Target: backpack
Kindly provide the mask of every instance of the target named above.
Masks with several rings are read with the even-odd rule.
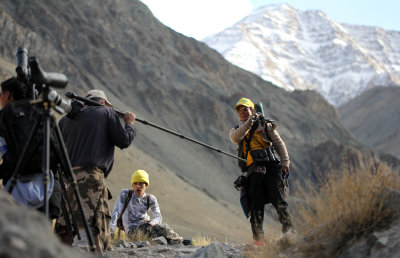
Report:
[[[4,107],[1,113],[0,122],[0,134],[6,141],[8,151],[3,155],[3,162],[1,170],[7,175],[11,176],[21,156],[33,128],[36,124],[37,126],[36,134],[32,138],[31,142],[27,148],[24,158],[21,164],[20,175],[29,175],[44,172],[42,171],[43,153],[43,123],[42,118],[39,113],[40,111],[33,106],[26,104],[26,100],[20,100],[18,101],[14,101]],[[59,151],[60,149],[54,128],[50,128],[50,143],[51,147],[50,156],[50,163],[52,171],[56,171],[56,166],[60,156]],[[53,150],[54,146],[57,150]]]
[[[250,155],[252,155],[254,163],[260,162],[261,165],[265,165],[271,163],[277,164],[280,162],[276,154],[273,146],[262,150],[251,151],[250,145],[251,139],[254,133],[258,126],[261,121],[257,121],[257,122],[253,124],[248,134],[249,136],[248,138],[244,137],[244,139],[240,142],[237,150],[238,152],[238,156],[245,159],[250,151]],[[272,142],[272,140],[268,133],[267,124],[271,122],[273,129],[277,128],[275,121],[266,119],[262,121],[264,130],[269,141]],[[246,161],[238,160],[238,164],[243,173],[247,171]],[[246,153],[243,153],[243,144],[246,144]],[[234,129],[240,128],[238,124]]]

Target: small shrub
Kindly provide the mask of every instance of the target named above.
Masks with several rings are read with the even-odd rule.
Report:
[[[211,244],[212,241],[210,237],[201,235],[199,232],[198,234],[196,234],[192,241],[193,245],[196,246],[207,246],[207,245]]]
[[[301,190],[303,199],[306,203],[302,207],[296,208],[294,218],[297,229],[305,236],[307,242],[300,244],[299,249],[307,256],[316,257],[330,256],[339,251],[349,241],[362,237],[379,227],[387,225],[393,215],[393,211],[384,208],[383,204],[386,202],[390,193],[389,189],[399,189],[399,176],[388,169],[379,169],[375,172],[359,171],[350,173],[349,171],[331,173],[320,188],[310,185]]]
[[[135,233],[131,235],[130,235],[127,237],[131,240],[130,241],[136,242],[134,241],[151,241],[152,237],[140,230],[136,231],[135,232]]]
[[[129,239],[124,231],[118,229],[120,228],[117,227],[114,233],[111,237],[111,244],[113,244],[113,245],[121,239],[128,241],[129,241]]]
[[[140,231],[136,231],[133,235],[127,235],[124,231],[120,230],[117,228],[114,233],[111,239],[111,244],[113,244],[113,245],[121,239],[132,242],[141,241],[151,241],[151,237],[148,235],[139,230]]]

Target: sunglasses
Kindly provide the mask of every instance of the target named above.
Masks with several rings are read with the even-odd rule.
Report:
[[[237,111],[238,113],[247,111],[249,108],[247,107],[240,107],[242,108],[238,108]]]

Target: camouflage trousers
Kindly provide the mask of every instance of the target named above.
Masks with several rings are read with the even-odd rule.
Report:
[[[183,238],[176,233],[168,224],[163,223],[161,224],[157,224],[153,226],[148,223],[144,223],[134,228],[130,228],[128,232],[128,235],[133,235],[137,233],[137,231],[140,231],[145,234],[152,238],[160,237],[161,236],[165,237],[169,244],[178,244],[182,242]]]
[[[73,168],[79,191],[84,212],[90,229],[94,237],[98,237],[101,242],[103,250],[109,247],[111,238],[110,231],[110,225],[111,213],[107,202],[108,198],[108,191],[103,171],[95,167],[77,167]],[[67,195],[71,206],[72,212],[75,218],[78,228],[84,228],[84,224],[74,192],[72,188],[66,180],[63,181],[66,182]],[[56,231],[60,236],[65,238],[64,234],[68,234],[66,221],[63,213],[57,222]],[[71,212],[67,211],[71,222]]]

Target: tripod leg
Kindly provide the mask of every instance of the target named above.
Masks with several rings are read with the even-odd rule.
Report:
[[[53,119],[53,123],[55,124],[55,128],[57,139],[58,142],[62,153],[62,160],[63,172],[65,173],[65,177],[69,180],[71,190],[72,190],[75,195],[79,210],[81,215],[88,239],[89,243],[89,247],[91,251],[95,251],[95,247],[92,233],[90,229],[89,228],[87,220],[84,212],[82,203],[78,188],[76,179],[75,178],[69,158],[68,153],[65,146],[60,130],[58,126]]]
[[[65,186],[64,181],[62,178],[62,176],[60,176],[60,181],[62,196],[63,200],[65,201],[64,204],[64,206],[66,202],[67,205],[65,206],[68,211],[70,211],[71,218],[72,224],[72,228],[74,234],[78,235],[78,239],[80,240],[81,238],[79,234],[78,225],[78,224],[76,221],[76,219],[74,213],[72,212],[71,201],[68,196],[67,192],[67,188]],[[69,220],[69,216],[65,218],[67,220],[64,222],[68,224],[67,219]],[[68,215],[68,213],[67,212],[64,216],[64,217]],[[60,173],[58,174],[61,174],[60,170],[59,171]]]
[[[48,193],[47,188],[49,179],[50,167],[50,114],[50,110],[48,109],[46,110],[45,111],[44,117],[43,134],[43,157],[42,164],[43,176],[44,198],[44,202],[45,212],[47,219],[49,216],[49,208]]]
[[[71,211],[70,212],[72,223],[71,227],[66,229],[72,233],[72,232],[77,235],[79,240],[81,239],[78,228],[78,223],[77,225],[76,219],[73,212],[72,211],[71,203],[68,196],[66,187],[62,178],[62,176],[60,176],[60,183],[63,195],[62,197],[64,202],[63,203],[66,209],[66,210]],[[70,219],[67,212],[66,214],[65,212],[64,217],[68,228],[69,227],[68,224],[69,221],[70,223]],[[66,202],[67,206],[65,206],[65,204]]]
[[[62,213],[64,217],[67,227],[68,234],[71,245],[73,241],[73,226],[71,224],[70,220],[65,203],[65,200],[63,196],[61,202],[61,207]]]

